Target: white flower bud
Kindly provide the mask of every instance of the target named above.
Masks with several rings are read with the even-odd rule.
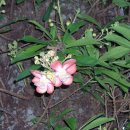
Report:
[[[7,11],[3,10],[2,9],[1,13],[5,13]]]
[[[45,53],[43,52],[41,52],[40,55],[42,57],[44,57]]]
[[[50,50],[50,52],[49,50],[47,54],[51,57],[55,56],[56,52],[52,50]]]
[[[71,21],[67,21],[66,24],[68,27],[71,23]]]
[[[57,10],[59,8],[55,5],[53,8]]]
[[[35,60],[34,63],[36,64],[40,64],[40,62],[38,56],[35,56],[34,59]]]
[[[96,33],[93,33],[93,37],[96,37]]]
[[[51,23],[52,21],[52,19],[49,19],[48,22]]]
[[[50,23],[49,26],[52,27],[54,26],[54,23]]]

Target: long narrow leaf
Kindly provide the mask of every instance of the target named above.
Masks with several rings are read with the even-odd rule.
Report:
[[[50,33],[45,29],[47,28],[45,28],[40,24],[36,21],[34,20],[29,20],[29,22],[35,25],[37,29],[38,29],[45,33],[48,37],[52,39],[52,37]]]
[[[101,118],[98,118],[84,127],[82,130],[90,130],[97,127],[109,122],[114,121],[114,118],[103,117],[99,117]]]
[[[13,64],[22,60],[24,60],[32,57],[36,55],[37,54],[39,53],[37,51],[44,47],[46,45],[39,44],[37,45],[32,45],[27,47],[23,49],[19,52],[17,53],[15,58],[11,61],[11,64]]]
[[[128,48],[126,48],[122,46],[117,46],[119,47],[115,47],[111,49],[100,57],[100,61],[101,60],[105,61],[112,60],[120,58],[125,55],[129,53],[130,51],[130,49]]]
[[[16,81],[22,80],[23,79],[27,77],[31,74],[30,71],[32,70],[36,70],[40,68],[42,66],[40,65],[33,65],[31,66],[27,69],[22,72],[17,76]]]
[[[97,20],[90,16],[85,14],[78,14],[78,18],[85,20],[96,25],[100,28],[101,28],[101,24],[98,22],[97,21]]]

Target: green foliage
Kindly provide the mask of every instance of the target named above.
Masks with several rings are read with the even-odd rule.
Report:
[[[45,0],[35,0],[35,2],[38,6],[42,4],[41,3]]]
[[[52,127],[58,130],[58,129],[65,128],[65,127],[60,125],[60,127],[58,123],[60,120],[64,120],[65,117],[67,115],[74,110],[70,109],[65,109],[65,110],[60,113],[61,114],[55,115],[56,114],[52,113],[49,120],[49,127]],[[68,126],[67,128],[71,128],[71,127],[75,128],[76,126],[75,127],[76,123],[76,119],[74,118],[67,118],[66,120],[65,118],[65,122],[69,125]],[[74,126],[69,126],[72,124]]]
[[[22,60],[30,58],[38,54],[38,50],[42,49],[45,45],[37,44],[33,45],[27,47],[23,49],[21,49],[21,51],[17,53],[15,58],[13,59],[11,63],[13,64],[17,62],[22,61]]]
[[[0,8],[2,5],[6,5],[6,4],[5,0],[0,0]]]
[[[84,24],[85,26],[85,22],[81,21],[78,22],[70,24],[67,28],[70,34],[74,33],[80,29],[78,28],[81,28]]]
[[[82,14],[78,14],[78,18],[82,19],[89,22],[94,24],[98,26],[100,29],[101,27],[100,23],[96,22],[98,21],[92,17],[88,15]]]
[[[102,117],[101,115],[97,115],[97,116],[92,117],[89,121],[84,124],[79,130],[90,130],[97,127],[109,122],[113,121],[114,119],[115,118]]]
[[[48,32],[46,28],[45,28],[40,24],[34,20],[29,20],[29,22],[35,25],[36,29],[37,29],[43,32],[50,38],[52,38],[51,34]]]
[[[52,0],[52,3],[51,1],[46,11],[43,16],[43,21],[48,21],[48,20],[53,9],[54,1],[55,0]]]
[[[16,81],[22,80],[23,78],[28,77],[31,73],[30,74],[31,70],[36,70],[40,68],[42,66],[40,65],[31,65],[29,68],[23,71],[17,76]]]
[[[130,2],[129,2],[126,0],[113,0],[112,2],[120,7],[126,7],[130,6]]]
[[[16,3],[19,4],[23,3],[25,0],[16,0]]]
[[[117,22],[113,25],[112,25],[111,29],[112,29],[117,32],[124,36],[126,39],[130,40],[129,33],[130,35],[130,26],[125,26],[127,25],[120,24]]]

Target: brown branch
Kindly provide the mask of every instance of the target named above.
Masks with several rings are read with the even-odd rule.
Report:
[[[61,103],[67,99],[74,94],[80,90],[82,88],[79,88],[77,89],[69,95],[66,97],[65,97],[61,100],[55,104],[50,106],[49,105],[49,109],[54,107]]]
[[[49,108],[49,106],[51,102],[52,98],[49,100],[49,102],[46,107],[43,113],[36,124],[31,128],[29,129],[32,130],[36,130],[36,128],[42,120],[45,115],[47,112]]]
[[[4,89],[0,89],[0,92],[2,92],[9,95],[19,98],[25,100],[29,100],[30,98],[31,97],[26,97],[21,95],[15,94],[17,93],[11,92],[9,91]]]
[[[94,2],[94,3],[91,7],[87,13],[88,14],[90,14],[94,7],[96,6],[99,1],[100,0],[96,0],[96,2]]]
[[[57,105],[63,102],[64,101],[77,92],[90,82],[91,82],[92,79],[89,79],[83,86],[79,88],[74,91],[69,95],[65,97],[61,100],[55,104],[50,106],[49,108],[55,107]]]

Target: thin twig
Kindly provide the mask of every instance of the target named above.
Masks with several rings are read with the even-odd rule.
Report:
[[[0,77],[0,82],[2,86],[0,89],[0,92],[6,93],[7,94],[21,99],[28,100],[30,99],[30,97],[26,97],[21,95],[19,95],[13,92],[11,92],[7,90],[6,89],[6,88],[1,78]],[[5,89],[2,89],[3,88]]]
[[[43,113],[36,124],[29,130],[35,130],[35,129],[39,124],[40,123],[47,112],[49,108],[49,106],[51,102],[52,98],[49,100],[49,102],[45,109]]]
[[[10,41],[14,41],[14,39],[7,37],[1,34],[0,33],[0,37],[6,40]]]
[[[13,15],[14,4],[14,0],[11,1],[11,2],[10,15],[10,19],[12,19]]]
[[[96,0],[96,2],[94,2],[94,3],[91,7],[87,13],[88,14],[90,14],[94,7],[96,6],[99,1],[100,0]]]
[[[30,98],[31,97],[26,97],[21,95],[15,94],[17,93],[11,92],[9,91],[4,89],[0,89],[0,92],[2,92],[15,97],[25,100],[29,100]]]
[[[76,93],[86,85],[93,79],[88,80],[82,87],[81,87],[72,92],[71,94],[65,97],[61,100],[55,104],[50,106],[49,108],[52,108],[56,106],[64,101],[74,94]]]
[[[81,89],[81,87],[77,89],[76,90],[66,97],[65,97],[61,100],[55,104],[50,106],[49,108],[52,108],[56,106],[64,101],[77,92]]]

